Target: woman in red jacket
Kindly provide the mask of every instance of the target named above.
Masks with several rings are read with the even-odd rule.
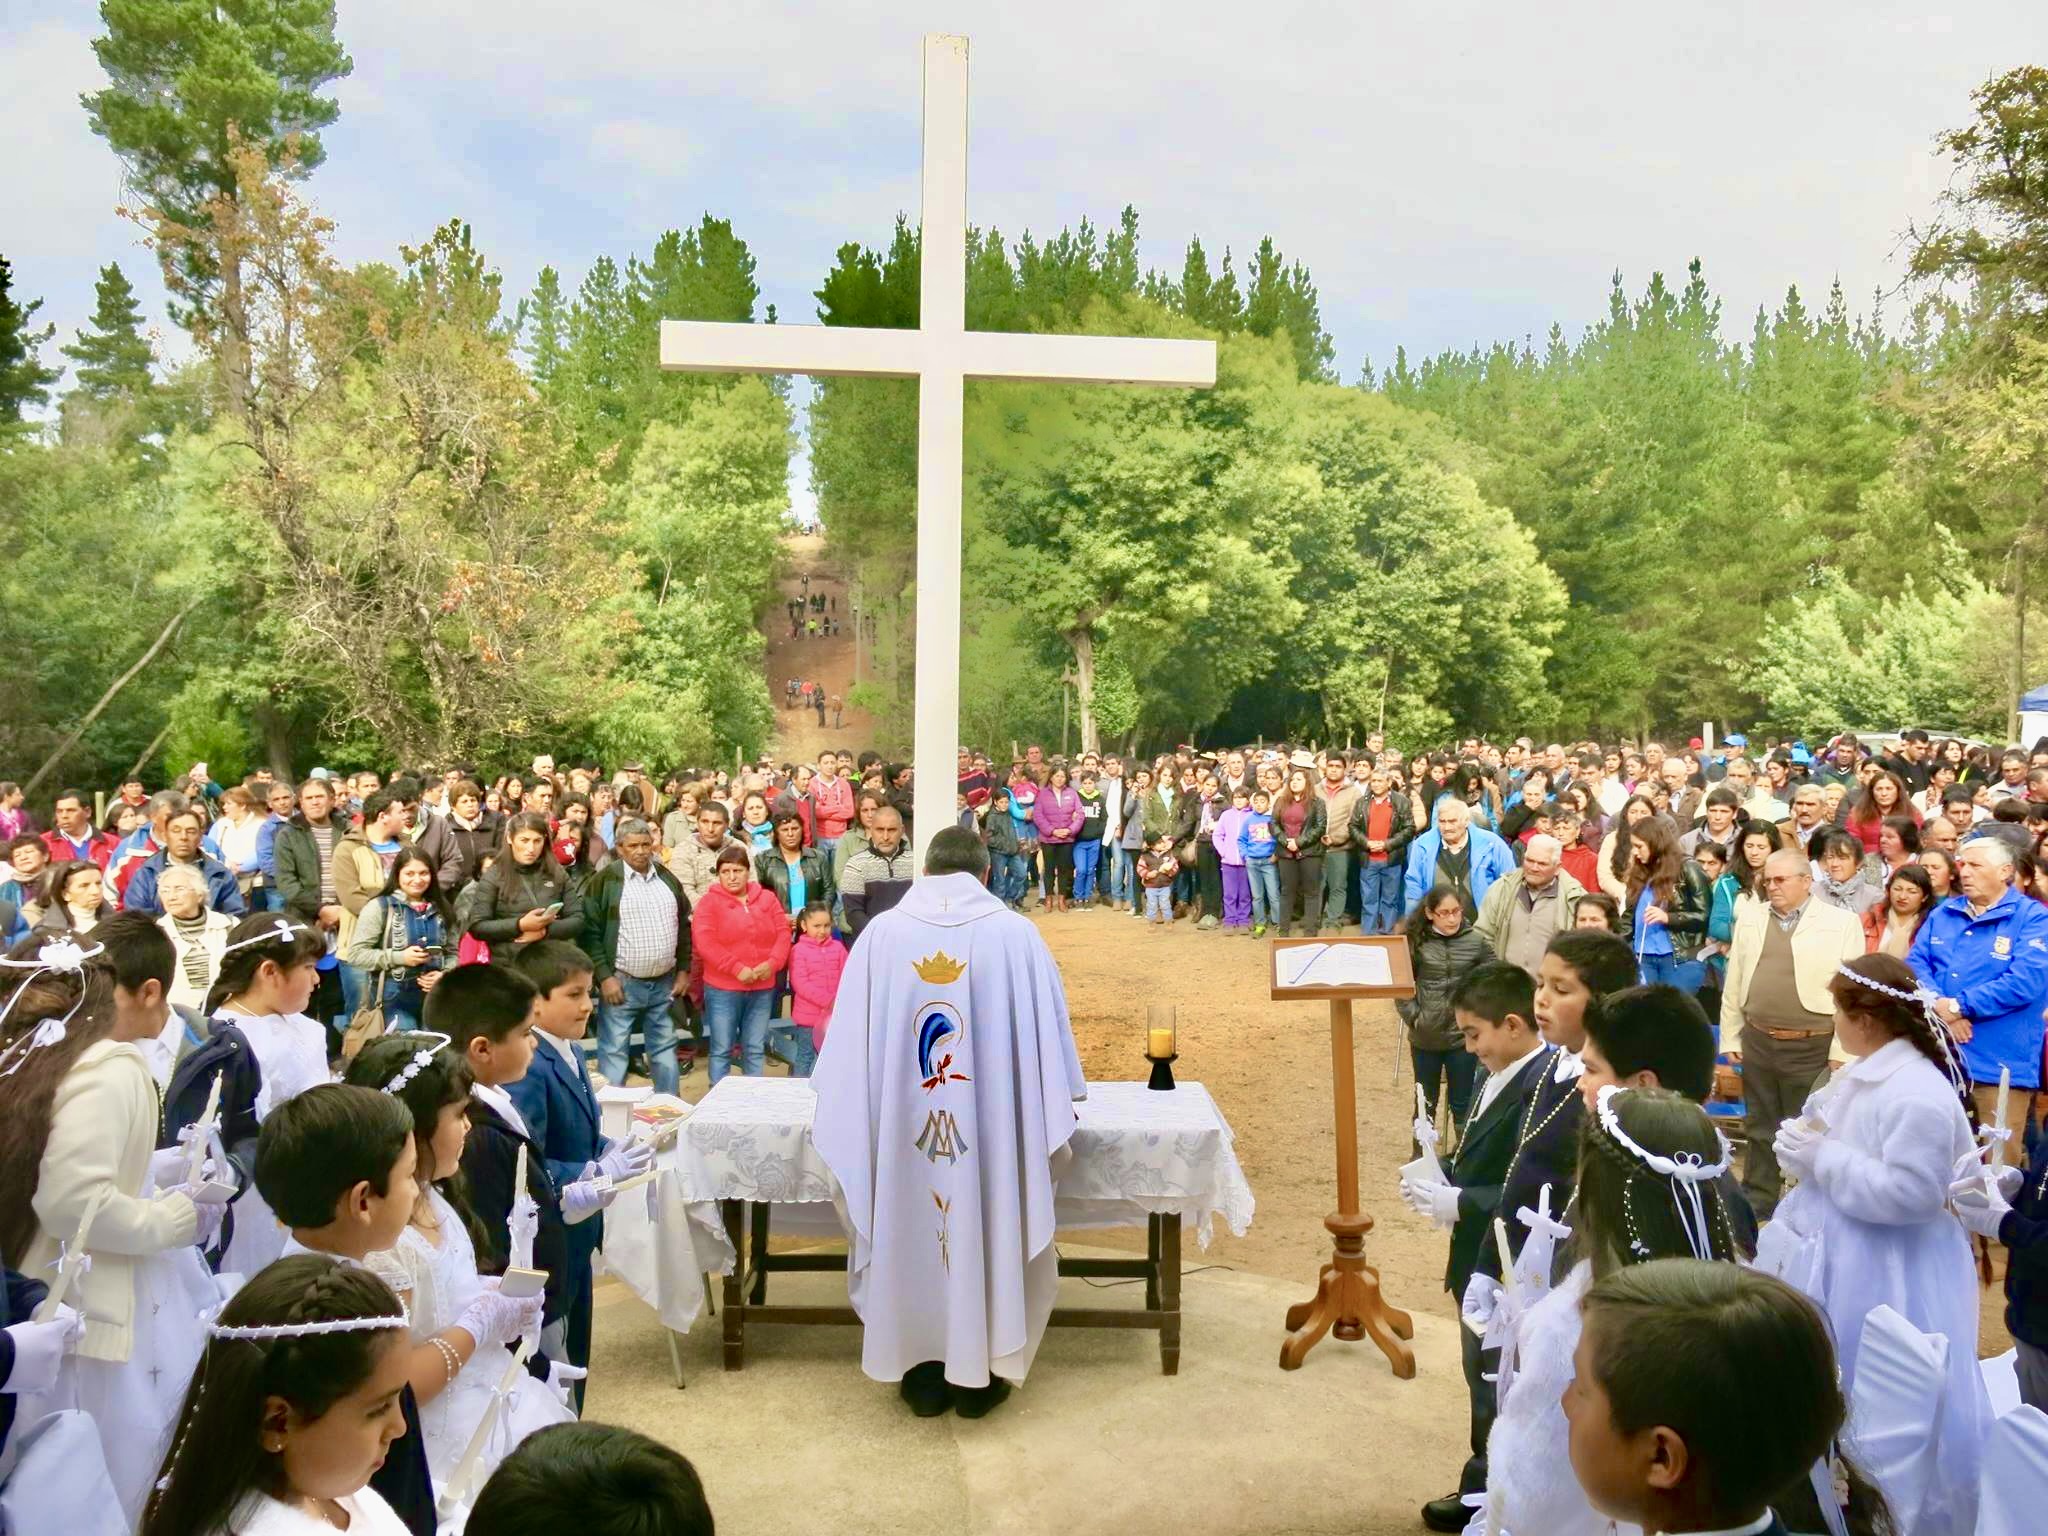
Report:
[[[722,850],[716,863],[716,878],[692,913],[693,951],[703,962],[705,1022],[711,1051],[710,1080],[714,1085],[726,1075],[735,1038],[741,1043],[743,1073],[754,1077],[765,1074],[765,1049],[771,1018],[776,976],[788,962],[791,940],[787,916],[778,898],[752,879],[751,853],[735,843]],[[794,1075],[809,1075],[810,1060],[793,1064]],[[808,1032],[794,1031],[795,1038],[802,1040]]]

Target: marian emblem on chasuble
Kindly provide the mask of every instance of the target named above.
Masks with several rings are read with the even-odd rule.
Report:
[[[965,1040],[966,1022],[958,1007],[935,999],[919,1006],[915,1036],[919,1084],[928,1095],[941,1093],[948,1083],[971,1081],[954,1066]],[[915,1146],[935,1167],[943,1159],[949,1167],[970,1151],[954,1113],[942,1106],[930,1107]],[[937,951],[912,965],[921,980],[933,986],[949,986],[964,974],[965,964]],[[935,1189],[930,1191],[938,1215],[937,1244],[942,1267],[950,1273],[950,1200]]]

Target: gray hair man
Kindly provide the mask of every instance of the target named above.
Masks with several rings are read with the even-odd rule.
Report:
[[[1526,840],[1521,866],[1498,879],[1488,888],[1473,927],[1498,957],[1526,971],[1534,980],[1552,935],[1572,929],[1580,899],[1586,894],[1582,885],[1561,867],[1563,844],[1550,834],[1537,834]]]
[[[597,1040],[599,1071],[612,1085],[626,1082],[629,1036],[638,1028],[656,1092],[675,1094],[685,1067],[679,1059],[671,1004],[688,995],[691,969],[691,900],[681,881],[656,858],[656,830],[646,820],[626,816],[615,823],[615,858],[589,880],[583,891],[586,925],[581,945],[590,956],[599,999]]]
[[[1742,1067],[1745,1105],[1744,1189],[1760,1222],[1770,1217],[1782,1192],[1782,1175],[1772,1145],[1780,1123],[1799,1114],[1810,1091],[1827,1076],[1831,1059],[1847,1060],[1835,1047],[1830,984],[1842,963],[1866,951],[1862,926],[1855,914],[1813,898],[1813,869],[1802,851],[1786,848],[1771,853],[1764,867],[1765,902],[1740,902],[1734,926],[1721,1009],[1721,1048]]]

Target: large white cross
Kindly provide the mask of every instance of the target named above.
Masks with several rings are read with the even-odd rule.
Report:
[[[933,832],[955,822],[955,761],[958,748],[963,389],[966,378],[1209,387],[1216,381],[1214,342],[978,332],[965,329],[966,203],[968,43],[963,37],[928,35],[923,42],[923,137],[920,326],[918,330],[663,321],[659,361],[666,370],[908,378],[919,381],[914,768],[914,817],[919,865]]]

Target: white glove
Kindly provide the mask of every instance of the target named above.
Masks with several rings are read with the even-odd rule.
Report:
[[[549,1365],[547,1387],[555,1393],[565,1407],[575,1407],[572,1384],[587,1378],[588,1370],[561,1362],[551,1361]]]
[[[1773,1139],[1773,1149],[1782,1168],[1802,1179],[1811,1179],[1824,1132],[1817,1131],[1800,1119],[1791,1119],[1782,1123]]]
[[[615,1196],[611,1188],[601,1185],[594,1179],[583,1179],[563,1186],[560,1193],[560,1204],[566,1224],[577,1224],[610,1205]]]
[[[1475,1271],[1468,1282],[1460,1304],[1461,1319],[1476,1334],[1483,1335],[1497,1307],[1504,1290],[1502,1283],[1483,1272]]]
[[[186,1182],[189,1160],[185,1147],[180,1145],[154,1151],[150,1157],[148,1175],[150,1190],[162,1191]]]
[[[227,1203],[201,1198],[201,1192],[188,1184],[180,1183],[163,1192],[181,1194],[193,1203],[197,1227],[192,1241],[195,1246],[204,1247],[220,1232],[228,1207]]]
[[[598,1159],[586,1165],[581,1176],[586,1179],[604,1175],[616,1183],[650,1169],[654,1161],[654,1151],[651,1146],[628,1139],[607,1141]]]
[[[0,1386],[7,1393],[18,1396],[49,1391],[55,1386],[64,1356],[72,1350],[82,1335],[84,1326],[82,1315],[71,1307],[60,1303],[55,1317],[47,1322],[26,1321],[9,1326],[4,1331],[15,1347],[12,1372]]]
[[[1458,1191],[1455,1185],[1422,1183],[1402,1180],[1402,1197],[1411,1208],[1441,1227],[1448,1228],[1455,1225],[1458,1214]]]
[[[1958,1188],[1967,1183],[1983,1184],[1995,1179],[2000,1194],[2009,1202],[2018,1191],[2022,1178],[2022,1171],[2015,1166],[2001,1165],[1994,1170],[1986,1160],[1985,1152],[1981,1150],[1961,1155],[1953,1164],[1951,1176],[1954,1187]]]
[[[1424,1148],[1435,1149],[1439,1142],[1439,1136],[1435,1125],[1430,1121],[1419,1116],[1412,1122],[1412,1134],[1417,1145]]]
[[[531,1268],[539,1223],[538,1203],[522,1191],[514,1197],[508,1217],[509,1255],[514,1266]]]
[[[1997,1239],[2004,1217],[2012,1208],[2003,1193],[1990,1181],[1979,1175],[1957,1180],[1950,1187],[1949,1202],[1958,1219],[1968,1231],[1989,1239]]]
[[[456,1325],[470,1333],[480,1349],[488,1345],[511,1346],[528,1332],[537,1332],[541,1325],[544,1295],[516,1298],[504,1295],[493,1286],[479,1294],[457,1319]]]

